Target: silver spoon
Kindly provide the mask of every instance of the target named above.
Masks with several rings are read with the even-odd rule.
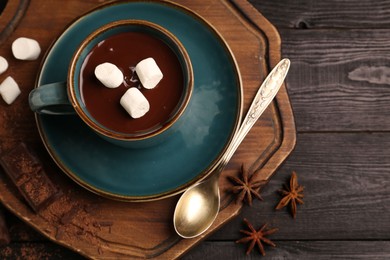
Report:
[[[183,238],[192,238],[202,234],[212,225],[219,211],[220,205],[220,194],[218,184],[218,180],[221,173],[246,135],[276,95],[286,76],[290,66],[290,59],[283,59],[277,64],[264,81],[257,93],[241,125],[211,177],[190,187],[183,193],[176,206],[173,219],[175,231]]]

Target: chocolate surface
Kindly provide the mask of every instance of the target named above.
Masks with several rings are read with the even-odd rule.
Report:
[[[161,40],[147,34],[139,32],[127,32],[115,35],[101,42],[95,46],[85,60],[81,70],[80,77],[81,94],[87,109],[90,113],[99,123],[107,128],[121,133],[134,134],[154,131],[160,128],[172,117],[173,113],[178,105],[183,93],[183,72],[178,58],[168,45]],[[128,114],[120,104],[120,99],[129,87],[138,87],[150,103],[150,109],[147,114],[140,118],[134,119]],[[133,69],[139,61],[149,57],[153,57],[163,74],[163,78],[154,89],[146,89],[142,87]],[[115,64],[124,74],[125,80],[118,88],[112,89],[107,88],[96,79],[94,72],[96,66],[105,62],[109,62]]]
[[[0,155],[0,164],[11,179],[16,183],[23,182],[23,176],[31,176],[35,174],[41,170],[41,166],[40,162],[36,156],[30,152],[30,151],[24,143],[17,144],[17,146],[7,153]]]
[[[21,194],[34,211],[37,212],[45,208],[61,195],[61,192],[48,177],[42,166],[42,164],[35,154],[23,143],[19,143],[17,146],[7,153],[0,155],[0,164],[3,168],[5,172],[16,186]]]

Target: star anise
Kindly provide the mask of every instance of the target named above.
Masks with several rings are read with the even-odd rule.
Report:
[[[290,185],[289,187],[285,186],[285,189],[284,189],[280,191],[283,196],[284,196],[280,201],[276,207],[276,209],[280,209],[286,206],[290,203],[291,205],[291,212],[294,219],[296,216],[297,207],[297,203],[301,204],[305,203],[303,201],[304,194],[303,196],[303,191],[304,187],[298,184],[297,175],[295,171],[293,171],[291,177],[290,181]]]
[[[263,224],[260,229],[256,231],[253,226],[248,220],[244,218],[244,221],[247,226],[250,230],[251,231],[245,230],[240,230],[240,232],[246,235],[248,235],[247,236],[236,241],[236,243],[246,243],[250,242],[250,244],[246,252],[247,256],[251,251],[257,243],[257,245],[262,255],[265,256],[265,252],[264,247],[262,243],[264,243],[274,247],[276,246],[272,241],[265,237],[268,235],[270,235],[278,231],[278,228],[274,228],[266,230],[265,229],[267,225],[268,224]]]
[[[266,181],[256,181],[255,178],[255,173],[251,175],[251,177],[248,176],[249,172],[247,168],[243,165],[241,167],[241,173],[242,177],[241,179],[234,176],[228,176],[228,178],[234,185],[233,187],[229,188],[229,191],[233,192],[234,194],[238,194],[236,201],[243,201],[245,200],[250,206],[252,205],[253,197],[255,197],[259,199],[259,200],[263,200],[258,190],[265,182]]]

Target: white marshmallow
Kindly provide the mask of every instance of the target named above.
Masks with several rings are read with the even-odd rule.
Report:
[[[4,57],[0,56],[0,74],[4,73],[8,68],[8,63],[7,61]]]
[[[135,69],[138,76],[143,86],[147,89],[151,89],[155,87],[160,81],[163,77],[163,75],[160,69],[157,64],[153,58],[148,58],[141,61],[136,65]]]
[[[21,94],[21,91],[18,85],[15,81],[11,76],[9,76],[1,83],[0,88],[0,94],[4,100],[8,105],[12,104],[17,97]]]
[[[95,68],[95,75],[100,82],[105,86],[109,88],[115,88],[119,87],[122,83],[124,79],[124,77],[122,71],[115,65],[111,63],[107,62],[106,62],[99,65]]]
[[[146,114],[149,110],[150,109],[150,105],[147,99],[146,98],[137,88],[134,87],[127,90],[120,100],[120,103],[123,107],[130,115],[131,117],[135,118],[139,118]]]
[[[38,58],[41,52],[41,49],[38,42],[36,40],[28,38],[22,37],[21,37],[17,39],[12,43],[12,51],[15,58],[21,60],[34,60]]]

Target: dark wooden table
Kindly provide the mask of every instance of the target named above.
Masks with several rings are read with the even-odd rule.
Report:
[[[311,1],[251,0],[251,4],[278,28],[282,41],[282,56],[291,58],[292,64],[287,80],[287,86],[293,107],[297,130],[297,144],[295,150],[262,191],[263,201],[255,201],[252,207],[246,206],[242,214],[190,251],[183,259],[230,259],[245,258],[245,246],[233,243],[242,236],[238,231],[243,228],[242,219],[247,218],[257,228],[266,222],[280,230],[270,237],[277,244],[276,248],[266,247],[266,258],[307,259],[328,259],[332,258],[349,259],[390,259],[390,40],[390,1],[351,0],[347,1],[335,0]],[[83,259],[75,253],[49,241],[1,207],[4,214],[11,240],[10,244],[0,247],[0,258],[58,259]],[[305,186],[305,204],[298,206],[297,216],[294,220],[286,209],[274,211],[280,197],[277,192],[288,180],[293,170],[297,172],[300,184]],[[250,256],[261,257],[256,248]]]

